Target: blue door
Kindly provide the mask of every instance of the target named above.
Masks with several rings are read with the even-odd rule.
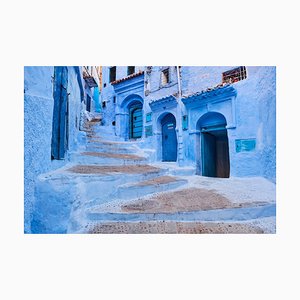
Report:
[[[130,138],[136,139],[142,137],[143,123],[142,105],[137,105],[139,106],[132,107],[131,110],[131,118],[130,123],[131,131]]]
[[[175,129],[176,127],[176,121],[175,117],[171,114],[167,114],[163,119],[161,123],[162,127],[162,161],[170,162],[178,160],[177,159],[177,138]]]
[[[66,150],[68,146],[68,128],[69,124],[68,119],[68,95],[67,91],[68,79],[68,67],[54,67],[54,92],[53,94],[54,98],[53,121],[52,128],[52,132],[51,155],[52,159],[64,159]]]
[[[216,177],[216,137],[213,135],[209,133],[202,133],[202,159],[203,157],[202,164],[202,169],[203,167],[202,175],[205,176],[212,177]]]

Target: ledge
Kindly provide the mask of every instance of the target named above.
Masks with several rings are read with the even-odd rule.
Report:
[[[140,71],[140,72],[135,73],[123,78],[116,80],[112,82],[111,81],[111,85],[114,85],[125,81],[130,79],[144,74],[144,71]]]
[[[159,99],[150,101],[149,104],[152,110],[156,110],[168,108],[172,108],[176,106],[177,104],[177,100],[175,96],[171,95],[164,97]]]
[[[183,96],[182,101],[185,105],[194,104],[198,104],[202,103],[205,104],[210,101],[212,100],[214,101],[219,100],[224,101],[233,97],[237,95],[237,92],[235,88],[229,84],[227,84],[223,86],[218,86],[201,91],[188,96]]]

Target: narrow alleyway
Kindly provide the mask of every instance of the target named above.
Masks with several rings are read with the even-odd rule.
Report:
[[[78,152],[71,154],[69,163],[65,167],[41,176],[37,188],[37,204],[39,211],[37,218],[37,223],[43,218],[45,232],[90,233],[271,233],[275,232],[275,186],[270,182],[261,178],[244,179],[208,178],[195,175],[195,169],[191,167],[179,168],[173,163],[150,163],[150,158],[147,149],[141,150],[137,141],[129,142],[119,141],[114,135],[98,122],[87,122],[85,128],[87,135],[86,145]],[[58,205],[49,217],[49,205],[44,204],[50,199],[56,203],[64,203]]]

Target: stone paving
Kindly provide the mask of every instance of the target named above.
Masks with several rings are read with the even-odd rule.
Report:
[[[136,186],[136,187],[140,186],[155,185],[165,184],[178,181],[179,179],[179,178],[168,176],[159,176],[161,177],[156,177],[156,178],[144,181],[138,182],[131,186]]]
[[[252,234],[265,233],[262,229],[257,226],[246,224],[238,223],[234,223],[192,222],[173,222],[157,221],[155,222],[115,222],[99,223],[95,225],[91,224],[90,223],[88,233],[97,234],[167,234],[238,234]]]
[[[65,170],[68,172],[76,173],[81,174],[108,174],[112,173],[133,174],[140,174],[152,172],[157,172],[161,169],[148,165],[129,165],[109,166],[87,165],[77,165]]]
[[[98,152],[83,152],[80,154],[85,155],[97,157],[115,158],[116,158],[132,160],[145,160],[145,158],[137,155],[129,154],[112,153]]]
[[[123,204],[121,207],[121,211],[128,212],[161,213],[180,212],[206,210],[220,209],[235,208],[246,207],[265,204],[264,202],[238,203],[231,202],[230,200],[212,190],[208,190],[196,188],[190,188],[172,192],[162,193],[144,200],[137,200],[127,204]]]
[[[150,233],[177,233],[182,234],[201,233],[275,233],[275,186],[262,178],[228,178],[210,178],[194,175],[196,171],[192,168],[179,168],[176,164],[160,163],[153,165],[149,164],[144,152],[135,144],[128,142],[121,142],[102,139],[95,139],[95,131],[91,130],[88,137],[86,151],[79,153],[83,156],[90,156],[91,160],[87,161],[80,156],[76,156],[71,166],[63,170],[61,178],[58,176],[57,180],[72,181],[76,189],[70,186],[74,193],[73,206],[69,222],[68,233],[135,233],[139,234]],[[106,163],[98,164],[101,158],[114,159],[110,166]],[[134,161],[125,165],[126,159]],[[61,187],[67,189],[69,185],[65,184]],[[90,149],[88,145],[96,143]],[[141,164],[137,161],[146,159]],[[42,184],[48,184],[45,180]]]

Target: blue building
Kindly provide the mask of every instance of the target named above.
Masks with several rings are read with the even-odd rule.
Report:
[[[153,161],[175,162],[180,166],[195,166],[197,174],[210,177],[251,176],[262,176],[274,181],[276,176],[276,71],[275,67],[223,67],[157,66],[139,67],[125,66],[117,67],[103,67],[102,101],[104,125],[113,127],[117,136],[121,139],[139,141],[142,147],[155,150]]]
[[[59,67],[25,67],[24,72],[24,213],[25,232],[42,233],[64,233],[80,228],[82,215],[91,203],[110,201],[113,197],[122,196],[122,185],[125,177],[116,179],[113,174],[107,178],[93,174],[88,175],[64,173],[64,169],[77,164],[77,168],[93,168],[89,165],[111,166],[116,170],[126,164],[138,165],[156,163],[164,162],[161,169],[175,168],[175,172],[190,170],[190,176],[196,174],[209,177],[264,177],[275,183],[276,176],[276,67],[213,67],[167,66],[77,67],[57,66]],[[148,175],[141,173],[135,180],[141,180]]]
[[[85,120],[94,116],[97,105],[97,96],[99,100],[99,79],[95,67],[48,67],[25,67],[24,70],[24,216],[25,232],[29,232],[37,224],[32,224],[35,201],[35,187],[38,176],[43,173],[62,167],[67,163],[72,152],[76,152],[84,140],[86,133],[81,131]]]

